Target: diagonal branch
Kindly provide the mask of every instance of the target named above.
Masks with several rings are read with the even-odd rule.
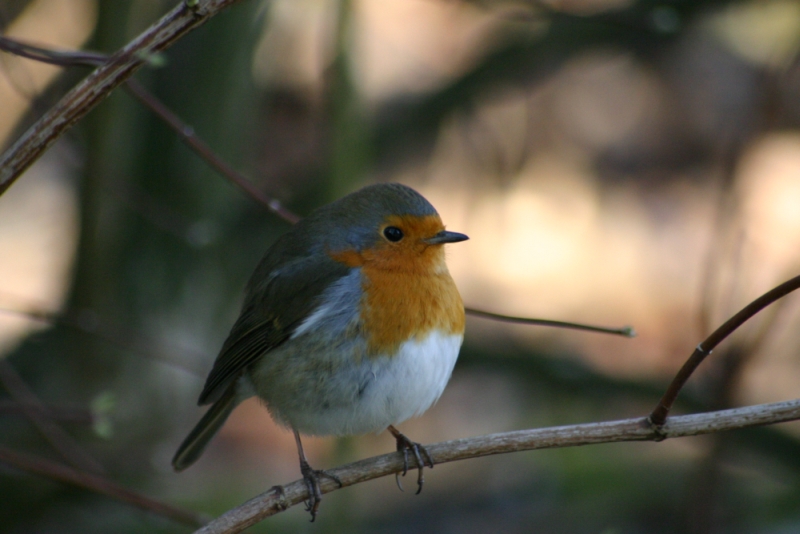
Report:
[[[92,457],[54,420],[44,415],[45,409],[43,403],[29,387],[7,360],[0,360],[0,383],[19,404],[26,416],[53,448],[69,463],[79,469],[101,474],[104,470],[101,464]]]
[[[95,418],[91,410],[79,407],[75,407],[55,405],[47,405],[39,403],[33,404],[10,400],[0,400],[0,416],[9,415],[26,415],[31,411],[35,411],[39,417],[49,419],[54,421],[84,425],[93,425]]]
[[[0,158],[0,195],[66,131],[109,95],[111,91],[142,67],[153,54],[163,51],[184,35],[202,24],[225,8],[239,0],[193,0],[190,8],[183,1],[144,32],[118,52],[70,91],[52,108],[22,135]]]
[[[790,421],[800,419],[800,398],[795,400],[699,414],[672,417],[661,427],[653,427],[646,418],[640,418],[509,432],[443,442],[425,446],[436,464],[490,455],[537,449],[554,448],[627,441],[661,441],[668,438],[685,437]],[[195,534],[232,534],[240,532],[267,517],[283,511],[307,499],[308,494],[305,482],[301,479],[284,486],[281,491],[276,487],[225,513],[198,530]],[[403,471],[402,453],[391,453],[356,462],[326,471],[341,481],[344,487]],[[336,482],[326,477],[320,481],[322,493],[327,493],[340,489]]]
[[[706,357],[711,354],[714,348],[754,315],[771,304],[800,287],[800,276],[796,276],[767,292],[746,306],[717,329],[701,343],[696,348],[675,377],[660,401],[649,417],[650,422],[657,426],[664,424],[670,410],[680,391],[693,373]]]
[[[83,472],[52,461],[32,455],[20,453],[0,445],[0,462],[16,469],[87,489],[133,505],[137,507],[173,520],[195,527],[202,525],[208,520],[204,515],[176,507],[156,500],[126,488],[101,476]]]
[[[153,112],[172,129],[187,146],[221,175],[245,192],[249,196],[288,222],[293,224],[299,221],[300,217],[284,207],[282,203],[276,199],[267,196],[258,189],[245,177],[219,156],[213,150],[204,140],[197,136],[193,128],[184,122],[180,118],[136,80],[132,79],[127,81],[127,89],[142,104]]]

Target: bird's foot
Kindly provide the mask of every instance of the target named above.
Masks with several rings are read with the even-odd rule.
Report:
[[[301,461],[301,472],[303,476],[309,496],[305,509],[311,514],[311,522],[314,522],[322,497],[320,486],[320,477],[326,477],[331,479],[337,483],[339,487],[343,486],[342,482],[337,476],[322,470],[314,470],[306,461]]]
[[[413,454],[418,468],[417,489],[416,494],[421,493],[424,483],[424,478],[423,469],[427,464],[430,468],[434,468],[434,463],[427,449],[421,444],[412,441],[393,427],[393,426],[387,427],[396,440],[398,452],[403,452],[404,468],[403,466],[402,477],[407,474],[409,467],[409,450]],[[396,482],[400,490],[404,491],[400,480],[401,473],[396,473]],[[423,456],[427,461],[423,460]]]

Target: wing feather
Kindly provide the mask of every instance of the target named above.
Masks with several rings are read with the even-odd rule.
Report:
[[[325,289],[347,274],[350,268],[333,260],[326,254],[309,255],[275,266],[274,257],[281,255],[271,249],[253,275],[248,286],[247,295],[239,318],[234,325],[217,358],[198,401],[201,405],[213,402],[224,392],[228,384],[237,379],[246,368],[291,337],[292,332],[320,305],[319,298]]]

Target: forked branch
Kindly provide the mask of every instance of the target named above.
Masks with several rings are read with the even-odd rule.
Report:
[[[671,417],[662,427],[655,427],[645,418],[517,431],[455,440],[425,446],[436,464],[519,451],[627,441],[661,441],[665,439],[698,435],[790,421],[800,419],[800,399],[692,415]],[[235,534],[268,517],[306,500],[308,496],[305,483],[300,479],[282,487],[283,493],[274,488],[225,513],[198,530],[195,534]],[[396,473],[403,470],[402,453],[391,453],[356,462],[326,471],[340,479],[344,487]],[[336,490],[340,487],[331,480],[322,479],[321,492],[328,493]]]
[[[144,32],[111,57],[80,83],[71,90],[53,107],[21,136],[0,158],[0,195],[67,130],[82,118],[117,87],[148,61],[153,55],[166,49],[181,37],[238,0],[200,0],[192,2],[192,8],[182,2]]]
[[[696,347],[692,354],[679,371],[658,404],[649,417],[650,421],[657,426],[664,424],[668,414],[679,393],[692,374],[702,362],[716,347],[720,343],[754,315],[781,298],[800,287],[800,275],[783,283],[764,294],[746,306],[722,325]]]

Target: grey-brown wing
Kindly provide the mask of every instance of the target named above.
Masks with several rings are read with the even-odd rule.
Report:
[[[234,325],[217,358],[198,401],[201,405],[213,402],[221,395],[229,384],[240,376],[243,370],[273,349],[286,341],[307,316],[319,305],[318,298],[325,289],[348,273],[348,267],[325,256],[316,259],[304,258],[283,265],[278,269],[272,269],[268,261],[262,262],[254,274],[248,287],[248,295],[239,318]]]

